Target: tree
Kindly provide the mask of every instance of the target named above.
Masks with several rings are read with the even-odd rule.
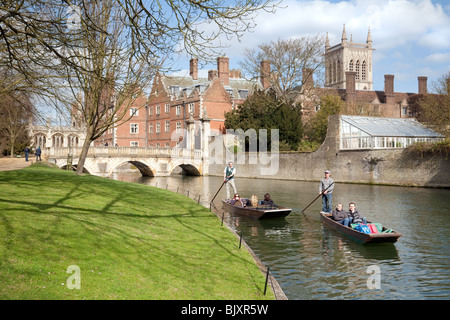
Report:
[[[330,115],[338,114],[344,108],[345,104],[342,100],[339,95],[326,95],[320,98],[320,108],[318,112],[313,115],[306,125],[305,133],[309,141],[313,142],[322,143],[325,139],[327,132],[328,123],[328,119]]]
[[[269,80],[270,86],[276,93],[280,100],[291,104],[295,96],[293,93],[304,95],[309,95],[308,86],[312,87],[314,73],[317,77],[316,82],[322,78],[324,62],[323,49],[325,42],[324,37],[317,35],[315,36],[304,36],[299,38],[289,39],[280,39],[259,45],[257,49],[247,49],[244,54],[245,58],[240,64],[244,72],[249,77],[255,79],[262,75]],[[261,68],[261,61],[268,60],[270,63],[270,73]]]
[[[260,129],[266,129],[269,131],[272,129],[279,129],[280,149],[283,145],[286,150],[296,150],[301,139],[303,131],[300,112],[295,108],[279,100],[274,90],[263,91],[257,90],[251,96],[246,99],[244,103],[234,110],[225,114],[225,127],[228,129],[242,129],[244,132],[250,129],[254,129],[258,135]],[[271,146],[270,135],[268,132],[268,145]]]
[[[9,149],[11,157],[12,159],[15,153],[16,147],[23,150],[23,149],[29,142],[27,131],[28,122],[32,115],[32,106],[27,96],[26,96],[19,92],[4,95],[0,103],[0,119],[3,119],[0,123],[0,139],[4,139],[7,141],[6,145]]]
[[[418,121],[426,123],[430,125],[435,129],[448,137],[450,136],[450,127],[449,129],[450,121],[450,72],[449,72],[438,79],[432,86],[432,93],[421,95],[417,101],[415,110],[413,112]]]
[[[2,61],[22,74],[39,88],[47,88],[38,93],[67,105],[71,104],[70,97],[77,99],[79,90],[83,93],[82,98],[77,101],[82,110],[83,119],[87,126],[87,139],[79,160],[78,172],[81,172],[90,142],[114,124],[124,119],[127,109],[123,104],[130,104],[138,91],[144,88],[151,77],[173,53],[183,51],[191,55],[213,58],[222,46],[216,41],[221,37],[240,36],[254,26],[252,17],[260,10],[271,10],[277,5],[272,5],[269,0],[241,0],[231,5],[225,0],[186,1],[180,0],[146,1],[134,0],[78,1],[31,0],[22,2],[6,1],[0,7],[0,32]],[[33,70],[39,69],[41,78],[36,78]]]

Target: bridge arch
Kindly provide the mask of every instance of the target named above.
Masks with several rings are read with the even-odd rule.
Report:
[[[171,174],[179,173],[183,175],[196,176],[200,176],[201,174],[200,170],[195,166],[191,164],[179,164],[172,169]],[[181,172],[177,172],[177,168],[181,168]]]
[[[112,168],[108,171],[108,177],[119,167],[126,163],[129,163],[135,166],[140,172],[142,176],[149,177],[153,177],[155,176],[154,172],[157,170],[151,168],[151,165],[149,165],[141,161],[133,160],[124,160],[119,162],[110,167]]]

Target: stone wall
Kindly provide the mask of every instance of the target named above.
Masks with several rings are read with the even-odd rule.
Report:
[[[327,136],[323,144],[315,153],[280,153],[278,159],[278,170],[274,170],[275,174],[262,174],[261,168],[276,167],[274,154],[269,165],[261,165],[263,158],[258,160],[256,164],[251,164],[249,160],[249,154],[245,154],[245,161],[234,156],[234,160],[238,177],[311,181],[319,181],[324,175],[324,170],[328,169],[332,172],[332,176],[337,182],[382,184],[393,185],[443,187],[450,187],[450,159],[445,159],[445,155],[425,155],[421,157],[413,154],[405,149],[367,150],[339,150],[339,132],[340,120],[339,116],[331,116],[329,121]],[[226,161],[209,165],[209,175],[223,175]],[[229,159],[233,159],[232,155],[228,154]]]

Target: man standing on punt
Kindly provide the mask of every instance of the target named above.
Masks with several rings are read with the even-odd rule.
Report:
[[[227,199],[230,199],[230,184],[233,189],[235,195],[237,193],[235,184],[234,179],[234,175],[235,177],[236,170],[233,166],[233,162],[229,162],[228,166],[225,168],[224,173],[224,181],[226,184],[226,195]]]
[[[332,211],[332,194],[334,187],[334,181],[330,176],[331,174],[329,170],[325,170],[325,177],[321,180],[319,188],[319,194],[322,194],[322,212],[331,213]]]

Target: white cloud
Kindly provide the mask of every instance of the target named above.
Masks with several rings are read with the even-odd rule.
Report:
[[[342,27],[345,23],[348,39],[352,36],[354,42],[365,43],[369,26],[372,34],[373,45],[376,50],[373,57],[375,72],[392,73],[398,70],[399,74],[404,71],[398,69],[399,61],[414,67],[407,72],[413,74],[429,66],[422,64],[445,63],[441,66],[433,65],[436,70],[444,68],[448,65],[448,55],[440,52],[450,49],[450,6],[447,0],[336,0],[284,0],[281,4],[282,8],[277,9],[275,14],[260,12],[255,20],[257,26],[239,41],[235,39],[227,42],[228,47],[222,51],[230,58],[230,67],[238,67],[236,63],[242,59],[242,54],[245,48],[255,48],[260,44],[276,40],[280,38],[287,38],[328,33],[331,46],[338,44],[341,40]],[[414,80],[413,89],[417,85]]]
[[[229,42],[229,47],[225,51],[228,56],[240,56],[245,48],[253,48],[262,43],[266,43],[279,38],[286,38],[328,33],[331,45],[336,44],[341,41],[342,27],[345,23],[348,39],[352,34],[354,42],[366,42],[368,28],[370,27],[375,48],[381,50],[396,48],[414,42],[422,46],[441,49],[450,47],[450,14],[444,10],[440,4],[434,4],[429,0],[367,0],[335,1],[313,0],[308,1],[294,0],[286,0],[281,3],[282,8],[277,9],[275,14],[261,12],[255,20],[257,26],[252,32],[244,36],[239,43],[236,39]]]
[[[426,61],[438,63],[446,62],[450,62],[450,52],[445,52],[447,53],[435,53],[428,55],[425,59]]]

